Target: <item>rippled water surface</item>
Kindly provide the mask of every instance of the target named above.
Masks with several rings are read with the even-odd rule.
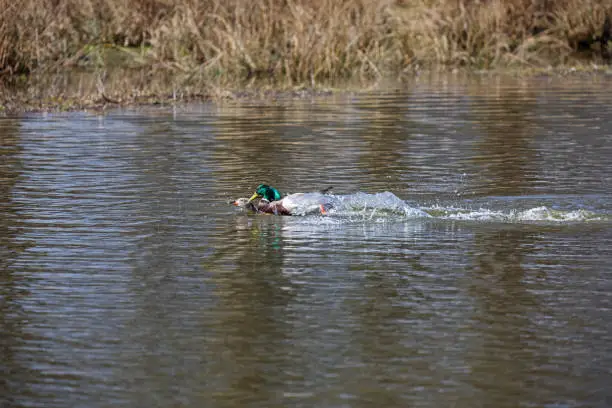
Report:
[[[0,120],[0,407],[196,406],[201,407],[612,407],[612,77],[505,79],[419,79],[398,89],[368,94],[241,102],[96,113],[46,114]],[[328,198],[336,203],[329,213],[288,217],[249,214],[227,203],[250,194],[263,181],[286,193],[311,192],[334,186]]]

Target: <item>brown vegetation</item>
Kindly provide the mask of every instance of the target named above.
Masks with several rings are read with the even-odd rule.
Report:
[[[145,69],[151,74],[172,73],[175,83],[193,83],[238,84],[248,80],[262,79],[280,85],[300,85],[351,79],[373,79],[437,65],[488,68],[529,65],[544,66],[568,63],[578,53],[593,61],[603,61],[609,57],[607,50],[612,12],[612,0],[233,0],[0,0],[0,77],[5,81],[41,72],[65,71],[68,67],[105,72],[116,67]]]

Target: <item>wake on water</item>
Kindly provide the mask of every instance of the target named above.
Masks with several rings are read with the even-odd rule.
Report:
[[[572,223],[596,221],[603,221],[612,219],[609,214],[601,214],[581,208],[567,209],[554,209],[549,205],[540,205],[524,208],[508,208],[513,202],[503,202],[503,209],[482,208],[473,208],[458,206],[437,205],[429,207],[412,204],[401,199],[391,192],[384,192],[372,194],[359,192],[353,194],[341,195],[314,193],[307,193],[302,196],[303,202],[299,204],[294,212],[297,216],[312,214],[312,208],[323,202],[329,208],[327,215],[339,219],[358,221],[365,221],[369,220],[383,222],[395,219],[437,219],[491,222],[518,223],[536,223],[540,222],[549,223]]]

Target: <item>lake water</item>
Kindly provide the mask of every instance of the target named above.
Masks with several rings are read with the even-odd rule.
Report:
[[[106,113],[35,114],[0,121],[0,407],[289,407],[610,407],[612,398],[612,76],[570,78],[422,77],[402,86],[366,94],[277,99],[111,111]],[[343,203],[324,215],[282,216],[249,214],[229,204],[230,199],[248,196],[264,181],[285,193],[314,192],[333,185],[330,197]]]

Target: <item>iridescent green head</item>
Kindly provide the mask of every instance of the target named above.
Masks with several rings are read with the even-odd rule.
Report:
[[[270,202],[279,200],[282,198],[281,194],[278,190],[274,188],[264,184],[260,184],[253,195],[248,201],[251,201],[258,197],[261,197],[265,199]]]

